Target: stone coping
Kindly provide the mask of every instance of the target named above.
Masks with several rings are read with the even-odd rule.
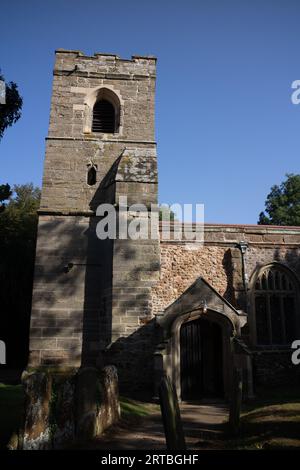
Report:
[[[300,227],[286,226],[254,225],[215,224],[207,223],[204,225],[203,236],[205,245],[212,245],[235,246],[244,241],[250,245],[269,246],[287,246],[300,248]],[[197,225],[192,223],[181,224],[184,229],[181,240],[175,239],[174,223],[170,223],[170,239],[164,239],[163,234],[169,232],[168,227],[165,227],[161,221],[160,226],[160,231],[161,243],[184,244],[201,244],[201,240],[190,240],[188,234],[194,233]]]
[[[111,57],[115,59],[116,60],[124,62],[134,62],[137,60],[146,60],[157,61],[157,57],[153,55],[133,55],[132,54],[131,59],[124,59],[120,58],[117,54],[109,53],[107,53],[95,52],[93,56],[85,55],[82,51],[78,50],[69,50],[61,48],[59,48],[55,50],[56,55],[57,54],[77,54],[75,55],[82,57],[80,58],[94,59],[98,59],[96,58],[100,56],[107,57]]]
[[[300,235],[300,226],[283,226],[267,225],[245,224],[234,224],[204,223],[204,232],[233,232],[256,233],[284,233],[288,232]],[[202,224],[190,223],[180,224],[190,231],[194,231],[196,227]],[[177,222],[170,222],[170,230],[172,231]],[[160,230],[163,231],[163,222],[160,222]]]

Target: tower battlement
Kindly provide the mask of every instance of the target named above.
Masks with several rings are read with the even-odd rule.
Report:
[[[54,70],[54,75],[65,75],[69,76],[73,74],[78,77],[84,77],[110,79],[133,80],[142,80],[145,78],[155,78],[156,74],[156,58],[153,56],[143,56],[135,55],[128,59],[121,59],[117,54],[96,53],[92,56],[88,56],[79,51],[69,51],[60,49],[56,51],[56,58]]]

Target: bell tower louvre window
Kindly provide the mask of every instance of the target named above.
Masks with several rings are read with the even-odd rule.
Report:
[[[113,105],[109,101],[104,99],[99,99],[95,104],[93,109],[93,113],[92,132],[107,133],[115,133],[116,129],[116,122],[115,109]]]

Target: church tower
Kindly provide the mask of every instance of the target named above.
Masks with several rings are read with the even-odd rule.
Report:
[[[122,384],[132,384],[137,373],[141,385],[151,382],[147,358],[151,353],[149,341],[152,322],[151,289],[159,277],[159,237],[144,239],[98,239],[96,232],[101,217],[95,215],[101,203],[110,203],[119,214],[119,196],[126,196],[128,204],[143,204],[148,208],[157,202],[157,180],[156,147],[154,135],[154,110],[156,59],[152,57],[133,56],[129,61],[115,55],[98,53],[90,58],[78,51],[58,50],[56,54],[49,131],[46,141],[46,151],[41,204],[40,208],[30,335],[30,366],[76,367],[106,363],[116,363]],[[128,222],[137,215],[131,211]]]

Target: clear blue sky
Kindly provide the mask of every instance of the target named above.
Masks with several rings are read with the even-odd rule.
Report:
[[[299,173],[300,123],[300,105],[296,106],[291,103],[291,83],[300,77],[300,2],[296,0],[118,0],[111,1],[91,0],[38,0],[14,1],[2,0],[0,8],[1,23],[0,36],[0,66],[5,77],[16,82],[24,100],[23,114],[18,123],[8,130],[0,144],[0,181],[12,184],[32,181],[37,185],[41,185],[44,154],[44,139],[47,134],[54,52],[56,48],[78,49],[87,54],[97,52],[112,52],[129,59],[134,54],[152,54],[158,56],[156,109],[156,136],[158,143],[159,167],[159,202],[204,203],[207,222],[244,223],[256,223],[271,185],[282,181],[286,172]]]

